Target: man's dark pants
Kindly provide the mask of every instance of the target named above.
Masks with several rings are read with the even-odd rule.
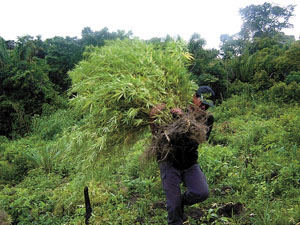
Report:
[[[161,177],[163,186],[165,193],[167,202],[168,220],[168,224],[177,225],[182,225],[186,218],[183,211],[183,205],[191,205],[196,203],[201,202],[208,198],[209,194],[208,186],[206,180],[205,176],[201,170],[198,164],[195,164],[189,168],[185,170],[179,170],[175,168],[167,162],[160,162],[159,164]],[[180,184],[182,181],[187,188],[185,193],[181,194]]]

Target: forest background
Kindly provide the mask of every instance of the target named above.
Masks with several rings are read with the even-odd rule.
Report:
[[[0,39],[0,224],[84,224],[84,209],[83,188],[89,186],[93,213],[90,220],[92,224],[166,224],[166,214],[159,173],[155,162],[142,163],[139,158],[150,143],[151,135],[149,129],[141,134],[134,144],[121,150],[101,151],[99,137],[87,114],[93,114],[92,102],[85,103],[73,101],[83,89],[91,90],[77,68],[91,62],[92,55],[107,47],[109,53],[120,46],[124,54],[135,57],[142,52],[134,52],[122,44],[130,42],[163,50],[180,47],[189,60],[185,65],[191,80],[200,85],[210,85],[216,93],[215,100],[216,107],[210,110],[215,116],[215,125],[209,142],[199,147],[199,163],[207,177],[212,196],[205,202],[191,207],[188,211],[191,224],[295,224],[300,221],[300,146],[300,111],[299,107],[300,91],[300,41],[283,33],[282,29],[293,27],[289,22],[295,6],[280,7],[267,3],[260,5],[250,5],[240,10],[243,25],[240,32],[234,35],[222,35],[220,49],[205,49],[205,40],[196,32],[187,43],[179,37],[159,37],[148,40],[136,40],[131,32],[122,31],[110,32],[107,27],[99,31],[92,31],[88,26],[82,30],[82,38],[70,37],[56,37],[44,40],[40,37],[22,36],[15,41]],[[100,87],[102,80],[92,88]]]

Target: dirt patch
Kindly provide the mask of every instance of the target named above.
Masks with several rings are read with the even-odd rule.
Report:
[[[217,214],[226,217],[232,217],[232,215],[237,215],[241,214],[244,210],[244,208],[243,204],[238,202],[239,203],[228,203],[222,206],[217,210]]]
[[[196,221],[200,224],[205,223],[211,224],[217,218],[212,217],[208,217],[208,211],[211,209],[215,209],[214,212],[220,217],[230,217],[242,214],[244,211],[244,205],[241,203],[233,203],[229,202],[231,203],[217,204],[213,204],[212,206],[203,208],[186,208],[185,213],[187,216]]]
[[[130,197],[129,199],[128,206],[129,207],[135,204],[140,197],[140,195],[136,193],[133,193]]]
[[[156,202],[151,205],[151,208],[154,209],[166,209],[166,203],[162,201],[160,202]]]
[[[11,219],[10,217],[5,211],[1,210],[0,211],[0,225],[7,225],[11,224]]]
[[[205,211],[203,209],[199,208],[193,208],[189,210],[186,213],[186,215],[194,219],[195,220],[197,220],[205,216]]]

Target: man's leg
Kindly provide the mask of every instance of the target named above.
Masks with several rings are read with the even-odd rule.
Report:
[[[196,203],[201,202],[207,199],[209,195],[209,191],[208,186],[205,175],[203,173],[200,168],[198,164],[194,165],[183,172],[183,180],[187,188],[187,191],[183,194],[182,199],[184,205],[191,205]]]
[[[160,166],[160,170],[163,187],[166,197],[167,204],[168,218],[168,224],[177,225],[181,225],[183,224],[183,220],[185,217],[183,214],[181,206],[182,199],[181,194],[180,183],[182,182],[181,175],[182,172],[176,169],[167,163],[163,162],[161,162],[159,166]]]

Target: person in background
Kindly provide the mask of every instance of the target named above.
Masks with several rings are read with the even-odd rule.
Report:
[[[206,178],[197,162],[198,158],[198,143],[187,138],[185,140],[181,140],[179,144],[173,145],[172,157],[168,157],[162,160],[158,155],[158,159],[163,188],[165,193],[168,215],[168,224],[176,225],[189,224],[186,216],[184,213],[184,205],[191,205],[206,200],[209,196],[209,190]],[[193,103],[192,107],[198,107],[203,110],[207,110],[209,107],[213,107],[214,105],[203,98],[205,94],[215,95],[214,91],[209,86],[200,86],[193,97]],[[156,115],[165,108],[165,104],[162,104],[153,108],[150,113],[150,125],[153,135],[158,131],[157,126],[154,122],[154,116]],[[205,123],[208,128],[206,135],[206,139],[208,140],[214,123],[214,118],[210,113]],[[185,113],[179,108],[172,108],[171,113],[175,116],[181,116]],[[182,195],[180,187],[181,182],[186,186],[186,190]]]

